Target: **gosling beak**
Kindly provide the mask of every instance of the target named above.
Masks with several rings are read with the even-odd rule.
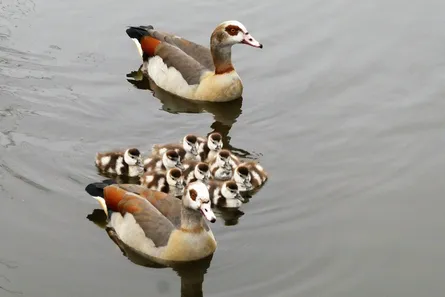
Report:
[[[179,161],[176,163],[176,167],[182,170],[186,169],[185,168],[181,162]]]
[[[245,201],[244,197],[241,196],[240,193],[236,193],[238,194],[234,197],[244,203],[246,200]]]
[[[193,154],[195,156],[199,155],[198,154],[198,150],[194,145],[191,150],[191,154]]]
[[[248,33],[245,33],[242,41],[241,42],[241,43],[249,45],[256,48],[263,48],[263,45],[260,43],[252,36]]]
[[[183,182],[179,182],[179,180],[176,184],[176,188],[180,190],[182,190],[184,187],[184,183]]]
[[[244,184],[244,187],[248,190],[250,190],[252,188],[252,184],[251,181],[247,180],[245,180],[243,184]]]

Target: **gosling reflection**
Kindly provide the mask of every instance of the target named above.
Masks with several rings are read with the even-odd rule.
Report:
[[[180,297],[199,297],[203,296],[203,291],[202,289],[204,280],[204,276],[210,266],[211,261],[213,257],[213,253],[207,257],[200,260],[168,266],[174,270],[181,279],[181,290]],[[95,209],[92,213],[87,216],[88,219],[105,230],[110,238],[119,248],[125,257],[135,264],[146,267],[158,269],[167,268],[167,267],[154,262],[149,259],[142,256],[124,243],[118,239],[112,228],[107,227],[107,221],[106,216],[103,210]]]

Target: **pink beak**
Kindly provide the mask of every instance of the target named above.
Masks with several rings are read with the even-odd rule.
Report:
[[[244,37],[241,43],[249,45],[253,47],[259,48],[263,48],[263,45],[256,40],[249,33],[245,33],[244,36]]]

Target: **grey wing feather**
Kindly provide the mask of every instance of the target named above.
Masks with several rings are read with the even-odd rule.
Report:
[[[149,202],[141,197],[135,194],[127,196],[129,197],[133,196],[131,200],[127,200],[130,204],[136,195],[143,203],[138,204],[138,212],[132,212],[133,217],[144,232],[147,238],[151,239],[154,243],[156,247],[166,246],[169,240],[171,234],[175,229],[172,223],[166,218]],[[126,198],[122,199],[126,201]]]
[[[199,84],[202,74],[209,70],[179,48],[168,43],[161,43],[156,49],[155,54],[163,59],[163,62],[169,67],[173,67],[181,73],[186,82],[190,85]]]
[[[212,56],[209,48],[172,34],[155,30],[154,30],[152,26],[146,28],[151,36],[157,39],[165,42],[175,46],[181,49],[185,53],[193,58],[210,71],[214,71],[214,64]]]

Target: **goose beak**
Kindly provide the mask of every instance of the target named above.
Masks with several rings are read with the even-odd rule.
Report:
[[[259,48],[263,48],[263,45],[260,43],[252,36],[248,33],[245,33],[242,41],[241,42],[241,43],[249,45],[253,47]]]
[[[203,215],[209,222],[213,223],[216,221],[216,217],[212,209],[211,210],[210,202],[206,203],[202,203],[200,207],[200,210]]]

